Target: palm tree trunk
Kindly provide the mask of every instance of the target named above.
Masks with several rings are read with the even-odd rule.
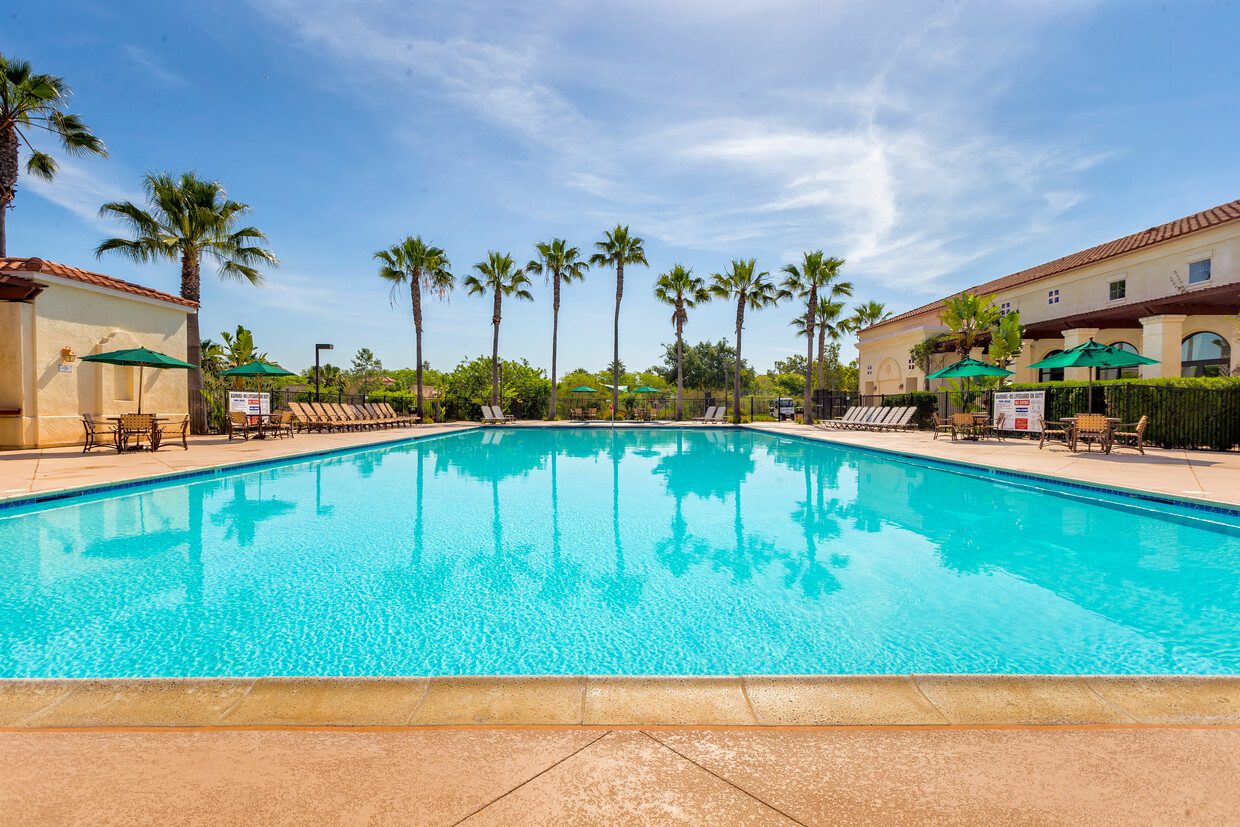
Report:
[[[676,328],[677,338],[677,390],[676,417],[677,421],[683,421],[683,321],[681,320],[682,302],[678,300],[677,305],[677,324]]]
[[[740,390],[741,352],[745,297],[742,293],[738,300],[736,328],[737,341],[736,352],[736,359],[734,373],[734,389],[733,418],[734,424],[740,425]]]
[[[818,378],[818,387],[825,388],[825,354],[826,324],[824,323],[819,325],[818,336],[818,364],[817,368]]]
[[[193,312],[187,314],[186,361],[196,366],[187,372],[187,409],[190,416],[190,428],[192,434],[205,434],[208,430],[206,401],[202,393],[204,382],[201,370],[201,342],[199,320],[199,309],[195,308]],[[200,263],[197,250],[187,250],[182,253],[182,274],[181,297],[196,302],[200,302]]]
[[[417,414],[420,419],[424,419],[423,394],[423,371],[422,338],[423,334],[420,284],[416,276],[410,280],[410,289],[413,315],[415,327],[416,355]]]
[[[618,350],[619,317],[623,286],[623,261],[617,263],[617,276],[616,301],[613,330],[613,372],[612,395],[612,407],[611,418],[613,422],[618,408],[619,363]]]
[[[494,334],[493,332],[492,386],[491,406],[499,405],[498,372],[498,352],[499,330],[501,318],[501,307],[502,293],[497,286],[494,297],[493,322]]]
[[[11,125],[0,131],[0,257],[7,257],[6,228],[7,211],[15,197],[19,166],[19,144],[15,127]]]
[[[812,396],[813,356],[814,343],[813,338],[817,302],[816,289],[811,289],[808,302],[806,331],[807,345],[807,356],[806,379],[803,408],[803,421],[807,424],[813,424]]]
[[[419,280],[416,276],[410,279],[410,289],[413,315],[415,327],[416,353],[417,413],[419,419],[424,419],[423,398],[423,371],[422,338],[423,334],[421,301]]]
[[[554,420],[558,418],[558,412],[556,394],[557,387],[556,383],[557,379],[556,367],[557,355],[558,323],[558,312],[560,305],[560,295],[561,279],[558,270],[554,275],[553,300],[553,327],[551,365],[551,393],[548,420]]]

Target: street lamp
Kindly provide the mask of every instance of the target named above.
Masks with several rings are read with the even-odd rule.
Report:
[[[315,344],[316,355],[315,374],[316,393],[315,402],[321,401],[320,396],[320,381],[321,377],[320,358],[320,351],[334,349],[334,344]]]

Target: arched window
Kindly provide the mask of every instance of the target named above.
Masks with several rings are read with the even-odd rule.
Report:
[[[1192,334],[1183,339],[1181,357],[1181,376],[1187,377],[1227,376],[1230,370],[1231,346],[1224,337],[1215,333],[1205,331]]]
[[[1037,382],[1063,381],[1065,377],[1064,368],[1044,368],[1039,370]],[[1061,350],[1051,350],[1044,358],[1048,357],[1064,352]]]
[[[1102,380],[1111,380],[1133,378],[1139,378],[1140,370],[1138,366],[1099,369],[1097,379]],[[1133,354],[1139,355],[1138,348],[1127,342],[1120,341],[1112,343],[1111,347]]]

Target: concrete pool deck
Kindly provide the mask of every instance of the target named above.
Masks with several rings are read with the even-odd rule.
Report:
[[[0,680],[0,759],[6,767],[0,823],[251,823],[259,819],[276,823],[785,823],[1082,823],[1234,822],[1240,819],[1240,677],[895,675],[759,677],[237,678],[76,680]],[[842,432],[783,423],[758,423],[757,430],[1233,506],[1240,505],[1240,454],[1159,450],[1087,455],[1025,441],[955,443],[923,433]],[[66,448],[0,453],[0,500],[243,463],[346,449],[478,427],[469,423],[372,432],[299,435],[294,439],[239,442],[217,437],[191,437],[191,447],[123,455]]]

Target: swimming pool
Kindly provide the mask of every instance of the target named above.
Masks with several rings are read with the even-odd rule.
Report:
[[[174,483],[156,484],[0,512],[0,677],[303,675],[907,673],[931,672],[1219,674],[1240,672],[1240,519],[1065,488],[1005,481],[827,444],[733,429],[512,429],[474,431]]]

